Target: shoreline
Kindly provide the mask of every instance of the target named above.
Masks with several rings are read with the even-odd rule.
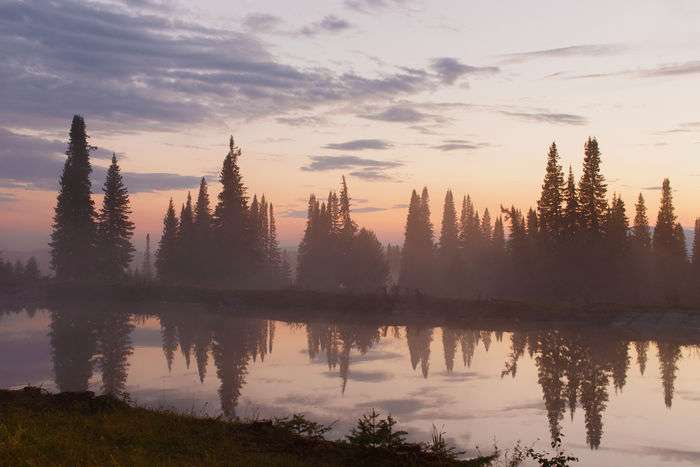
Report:
[[[700,308],[684,307],[638,306],[618,304],[543,304],[503,300],[467,300],[432,297],[427,295],[403,296],[333,293],[294,289],[272,290],[230,290],[185,286],[176,286],[120,284],[64,284],[48,282],[30,287],[0,287],[0,306],[7,308],[48,307],[55,303],[76,303],[87,306],[106,301],[126,305],[134,314],[157,314],[174,303],[184,307],[191,307],[193,311],[286,321],[338,321],[362,324],[452,326],[505,331],[539,329],[601,329],[639,340],[652,340],[660,335],[671,335],[674,340],[700,344]]]

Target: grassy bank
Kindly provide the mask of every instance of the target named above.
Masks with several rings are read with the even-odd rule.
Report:
[[[323,427],[303,420],[231,422],[210,418],[200,418],[164,411],[156,411],[135,407],[114,398],[84,393],[49,394],[37,388],[26,388],[17,391],[0,390],[0,465],[63,465],[67,466],[98,465],[156,465],[337,466],[375,465],[384,466],[427,465],[458,465],[473,466],[488,465],[491,458],[481,458],[465,461],[454,460],[452,451],[437,443],[422,445],[399,442],[394,431],[394,441],[383,447],[369,447],[361,444],[366,436],[353,441],[328,441],[322,438]]]

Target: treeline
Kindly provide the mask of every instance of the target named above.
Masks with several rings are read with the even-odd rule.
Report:
[[[243,182],[238,163],[242,151],[230,137],[229,151],[224,160],[219,179],[221,188],[215,208],[211,210],[206,180],[202,178],[194,206],[189,192],[178,218],[171,198],[163,222],[163,231],[155,257],[155,265],[158,277],[162,282],[237,287],[278,288],[288,287],[291,283],[290,267],[285,252],[280,251],[273,205],[267,201],[264,195],[259,199],[255,194],[249,205],[246,187]]]
[[[301,287],[328,290],[343,289],[357,291],[375,291],[384,287],[388,281],[389,267],[383,247],[372,230],[359,229],[351,217],[351,202],[345,177],[343,177],[340,193],[330,192],[326,201],[319,201],[313,193],[309,198],[306,228],[298,250],[297,285]]]
[[[503,297],[534,299],[560,299],[609,300],[643,303],[660,301],[675,304],[685,301],[697,301],[700,282],[700,222],[696,222],[696,235],[691,257],[687,254],[685,234],[675,215],[670,182],[665,178],[661,188],[661,202],[655,227],[650,227],[644,197],[639,193],[631,225],[624,200],[616,193],[608,203],[606,182],[601,172],[601,154],[596,138],[589,138],[585,144],[582,174],[577,184],[571,166],[565,178],[556,144],[550,145],[542,189],[536,209],[530,208],[526,213],[515,207],[503,207],[493,223],[488,209],[480,216],[468,195],[463,198],[460,216],[458,218],[452,191],[448,191],[445,197],[442,220],[437,240],[430,218],[428,189],[424,188],[420,196],[413,190],[409,207],[398,284],[403,287],[437,294],[470,298]],[[508,225],[508,236],[504,231],[504,225]]]
[[[42,277],[36,258],[32,256],[24,263],[19,259],[14,262],[3,259],[0,255],[0,284],[19,284],[32,283],[40,280]]]
[[[162,235],[152,264],[150,238],[148,234],[142,267],[133,267],[134,247],[132,241],[134,225],[130,218],[131,212],[128,190],[114,154],[103,187],[104,196],[101,209],[96,211],[92,197],[90,152],[96,148],[90,145],[83,116],[75,115],[72,122],[51,234],[51,266],[57,279],[71,281],[92,281],[97,280],[120,281],[135,279],[148,281],[155,278],[163,283],[209,285],[232,287],[257,287],[280,288],[291,284],[290,269],[285,253],[279,247],[273,206],[262,196],[249,202],[238,164],[241,151],[231,137],[229,150],[220,173],[221,190],[215,208],[211,210],[206,179],[202,179],[196,201],[189,194],[178,215],[171,199],[164,218]]]

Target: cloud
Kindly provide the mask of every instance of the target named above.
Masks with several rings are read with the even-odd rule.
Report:
[[[283,213],[283,217],[294,218],[307,218],[308,213],[307,209],[303,209],[295,210],[289,209],[291,210],[288,210]]]
[[[652,191],[658,191],[662,189],[662,187],[660,186],[646,186],[648,187],[644,187],[640,188],[643,190]]]
[[[405,209],[409,207],[409,205],[405,203],[400,203],[392,205],[391,209]]]
[[[423,70],[402,69],[372,77],[363,76],[350,71],[342,73],[318,66],[309,68],[285,63],[276,57],[252,33],[218,28],[203,23],[156,11],[145,12],[113,3],[72,0],[57,2],[11,0],[0,4],[0,83],[0,125],[20,124],[26,128],[61,128],[75,112],[85,114],[88,122],[99,121],[100,132],[146,131],[150,129],[175,130],[183,126],[225,119],[256,118],[302,110],[308,112],[320,106],[390,99],[436,88],[435,77]],[[317,26],[326,32],[345,29],[344,21],[334,17],[325,17]],[[275,18],[257,16],[247,17],[247,26],[271,27]]]
[[[443,144],[433,146],[434,149],[438,149],[442,151],[448,152],[455,151],[472,151],[489,146],[489,143],[480,143],[474,142],[467,140],[454,139],[444,141]]]
[[[378,113],[370,114],[360,115],[361,118],[390,122],[415,123],[424,121],[435,118],[434,116],[406,106],[392,106]]]
[[[584,44],[564,47],[532,51],[506,54],[501,55],[505,63],[518,63],[536,59],[549,58],[565,58],[583,56],[593,57],[615,55],[627,50],[627,47],[619,44]]]
[[[360,168],[372,170],[379,170],[399,167],[404,164],[394,161],[385,161],[365,158],[349,155],[340,155],[338,156],[310,156],[311,162],[310,164],[301,168],[303,171],[321,171]]]
[[[700,61],[689,61],[684,63],[676,64],[662,65],[654,68],[637,71],[637,76],[644,78],[649,78],[673,76],[678,76],[696,74],[700,73]]]
[[[24,188],[53,191],[57,189],[59,177],[63,169],[65,158],[65,143],[55,140],[49,140],[34,136],[18,134],[5,129],[0,128],[0,140],[4,143],[0,147],[0,186],[16,188]],[[180,175],[168,173],[148,173],[122,172],[130,193],[183,189],[197,186],[199,182],[199,177]],[[91,177],[94,192],[99,192],[106,174],[106,168],[93,164],[93,169]]]
[[[340,150],[354,150],[356,151],[369,149],[380,150],[390,149],[393,145],[385,140],[375,139],[358,139],[340,143],[329,143],[323,147],[327,149]]]
[[[252,32],[257,33],[264,33],[276,31],[283,22],[283,21],[280,17],[266,13],[251,13],[246,16],[243,21],[243,26]]]
[[[498,67],[492,66],[482,67],[467,65],[454,58],[446,57],[433,59],[431,66],[432,70],[437,73],[443,83],[452,85],[460,78],[465,75],[486,74],[494,74],[500,71]]]
[[[349,9],[358,12],[368,14],[372,13],[378,10],[388,9],[392,7],[406,7],[413,1],[409,0],[344,0],[344,5]]]
[[[697,132],[700,128],[700,122],[684,122],[679,125],[675,128],[670,129],[666,130],[661,130],[654,133],[654,134],[659,135],[663,135],[681,133],[686,133]]]
[[[354,208],[352,211],[356,213],[365,213],[382,212],[387,210],[387,208],[377,207],[368,206],[366,207]]]
[[[501,111],[502,114],[520,119],[543,123],[570,125],[584,125],[588,123],[588,120],[584,117],[579,115],[563,113],[537,112],[525,112]]]
[[[336,33],[344,31],[352,27],[348,21],[333,15],[327,15],[319,21],[304,27],[300,30],[300,34],[308,36],[313,36],[322,33]]]
[[[319,116],[305,115],[300,116],[282,117],[278,117],[274,120],[278,123],[287,125],[295,127],[299,127],[304,126],[304,127],[313,126],[323,125],[327,123],[327,120],[323,117]]]
[[[0,192],[0,203],[12,202],[16,200],[16,196],[12,193],[8,193]]]

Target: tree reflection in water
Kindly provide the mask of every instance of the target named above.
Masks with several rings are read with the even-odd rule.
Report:
[[[588,445],[593,449],[600,447],[604,431],[603,416],[610,398],[610,391],[620,392],[624,390],[631,361],[629,347],[634,345],[639,372],[643,375],[647,366],[650,342],[645,340],[634,341],[580,331],[517,331],[510,332],[510,351],[501,376],[518,377],[518,362],[528,353],[537,369],[537,380],[542,392],[547,421],[552,439],[559,437],[562,431],[561,423],[567,411],[573,421],[577,408],[582,408]],[[221,410],[226,417],[236,417],[236,409],[251,361],[263,361],[274,350],[275,322],[261,319],[231,317],[178,310],[160,313],[161,343],[166,367],[171,370],[178,347],[188,369],[194,360],[199,381],[205,382],[210,355],[216,369]],[[120,396],[125,393],[130,357],[133,352],[131,333],[142,317],[106,307],[87,313],[83,310],[57,306],[51,313],[49,332],[55,383],[59,391],[83,391],[96,388],[90,382],[97,374],[101,375],[101,392]],[[406,340],[411,367],[427,379],[430,372],[430,357],[435,327],[412,325],[404,327],[320,322],[302,324],[306,334],[308,355],[311,360],[324,359],[330,371],[338,371],[342,393],[346,391],[351,374],[352,355],[356,351],[361,359],[384,339]],[[504,333],[456,327],[443,327],[441,331],[445,371],[451,374],[461,351],[463,367],[470,367],[480,342],[487,353],[491,349],[493,336],[499,343]],[[681,345],[670,341],[655,342],[662,383],[660,390],[667,408],[672,406],[678,364],[682,356]]]

